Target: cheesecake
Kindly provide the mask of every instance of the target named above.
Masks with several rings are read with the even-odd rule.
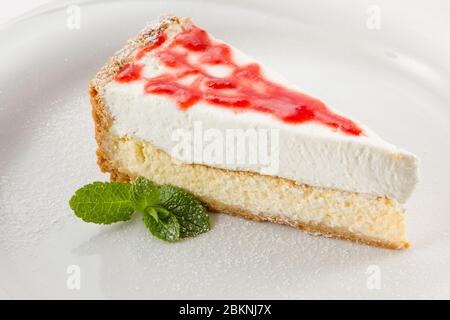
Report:
[[[392,249],[403,249],[409,246],[406,234],[404,204],[411,194],[417,182],[418,161],[416,156],[385,141],[363,124],[331,108],[321,101],[301,91],[296,85],[233,46],[215,38],[186,18],[163,16],[149,24],[111,58],[90,83],[90,96],[96,133],[98,163],[102,171],[109,173],[112,181],[131,181],[142,175],[160,185],[169,184],[181,187],[199,198],[210,210],[259,221],[268,221],[289,225],[307,232]]]

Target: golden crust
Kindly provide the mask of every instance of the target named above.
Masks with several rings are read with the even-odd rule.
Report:
[[[134,52],[138,49],[150,44],[157,39],[160,34],[172,23],[179,23],[178,17],[173,16],[164,16],[152,23],[143,30],[134,38],[128,41],[124,47],[113,55],[105,65],[99,71],[89,85],[89,90],[90,100],[92,107],[92,115],[95,125],[95,136],[98,146],[97,153],[97,162],[102,172],[110,172],[112,178],[119,174],[111,164],[105,144],[108,134],[109,128],[112,122],[111,118],[105,107],[105,104],[100,93],[105,85],[111,81],[119,70],[128,62],[132,59]]]
[[[90,82],[89,91],[92,108],[92,114],[95,125],[95,136],[98,146],[97,153],[97,162],[102,172],[109,172],[111,181],[117,181],[130,182],[136,178],[125,173],[118,171],[113,165],[107,149],[109,130],[112,120],[106,109],[101,93],[102,88],[113,79],[120,68],[132,59],[132,54],[135,50],[147,45],[156,39],[158,35],[166,29],[170,23],[179,22],[178,18],[174,16],[167,16],[161,18],[155,23],[146,28],[134,38],[129,41],[126,46],[116,53],[98,73],[94,79]],[[256,221],[268,221],[281,224],[289,225],[309,233],[322,235],[369,245],[391,249],[404,249],[409,247],[409,242],[404,242],[400,244],[356,234],[342,228],[333,228],[322,224],[308,223],[271,216],[263,216],[210,199],[203,198],[199,199],[212,211],[224,213]],[[254,175],[254,173],[240,171],[235,173],[246,175]],[[296,184],[295,182],[279,177],[271,177],[269,178],[281,179]],[[211,168],[215,170],[223,170],[225,169]],[[192,164],[192,166],[205,166],[203,165],[198,165]]]
[[[409,248],[410,245],[407,241],[400,244],[387,241],[353,233],[343,228],[330,227],[323,224],[320,224],[301,222],[297,220],[284,219],[274,216],[261,216],[248,211],[219,202],[212,199],[201,197],[200,199],[210,211],[227,214],[255,221],[264,222],[270,222],[292,226],[305,232],[315,235],[320,235],[354,242],[383,248],[399,250]],[[124,173],[113,170],[111,173],[111,180],[114,181],[128,182],[132,181],[137,177],[132,177]]]
[[[242,210],[238,208],[234,208],[228,205],[213,201],[209,201],[205,204],[211,211],[229,214],[256,221],[265,221],[292,226],[305,232],[316,235],[320,235],[345,240],[349,240],[357,243],[391,249],[405,249],[409,247],[409,242],[404,242],[400,245],[397,243],[387,241],[356,234],[349,231],[343,228],[330,227],[323,224],[319,224],[303,222],[297,220],[283,219],[278,217],[272,216],[265,217],[265,216],[256,215],[248,211]]]

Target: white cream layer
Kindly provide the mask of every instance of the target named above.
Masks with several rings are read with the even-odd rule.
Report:
[[[299,183],[319,187],[330,188],[390,197],[403,203],[410,195],[417,181],[417,160],[415,156],[384,141],[366,127],[361,125],[366,136],[353,136],[334,131],[324,125],[313,123],[292,125],[283,122],[269,115],[255,112],[238,112],[205,103],[198,103],[184,111],[169,97],[144,93],[144,81],[137,81],[129,83],[119,83],[113,80],[104,89],[103,96],[113,120],[110,132],[116,136],[133,136],[149,142],[181,161],[218,167],[233,170],[241,170],[277,176],[293,180]],[[175,133],[184,132],[199,132],[199,123],[203,132],[220,131],[225,136],[228,129],[275,129],[278,133],[279,151],[272,154],[278,157],[278,163],[269,165],[265,162],[254,163],[218,162],[208,157],[181,157],[176,150],[181,143]],[[144,75],[150,77],[164,72],[164,68],[149,52],[141,62],[145,64]],[[276,73],[263,67],[265,77],[291,87],[295,87]],[[241,63],[258,62],[231,46],[234,58]],[[220,76],[221,70],[210,70]],[[195,148],[193,140],[191,145]]]

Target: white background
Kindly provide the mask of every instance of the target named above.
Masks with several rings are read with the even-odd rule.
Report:
[[[0,8],[0,24],[4,23],[13,18],[25,12],[35,8],[41,5],[46,4],[50,2],[49,0],[20,0],[16,1],[1,1]]]

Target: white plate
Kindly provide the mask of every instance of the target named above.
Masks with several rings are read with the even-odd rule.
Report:
[[[53,5],[24,16],[0,28],[0,297],[9,298],[450,298],[450,199],[449,195],[450,131],[450,34],[450,5],[448,1],[414,2],[369,1],[304,1],[295,4],[291,1],[209,1],[102,1],[81,3],[81,29],[68,29],[66,21],[73,12],[64,5]],[[252,222],[223,215],[212,215],[213,229],[207,234],[175,244],[167,244],[152,238],[137,217],[132,222],[103,227],[84,223],[74,217],[68,206],[68,200],[77,188],[91,181],[108,179],[97,169],[91,116],[87,92],[88,82],[103,63],[149,20],[167,11],[193,17],[196,23],[275,68],[310,93],[367,124],[388,140],[417,154],[421,160],[421,182],[407,206],[409,237],[413,248],[402,252],[379,249],[326,238],[314,237],[284,226]],[[367,21],[379,8],[381,15],[380,29],[367,28]],[[70,285],[78,267],[81,273],[79,291]]]

